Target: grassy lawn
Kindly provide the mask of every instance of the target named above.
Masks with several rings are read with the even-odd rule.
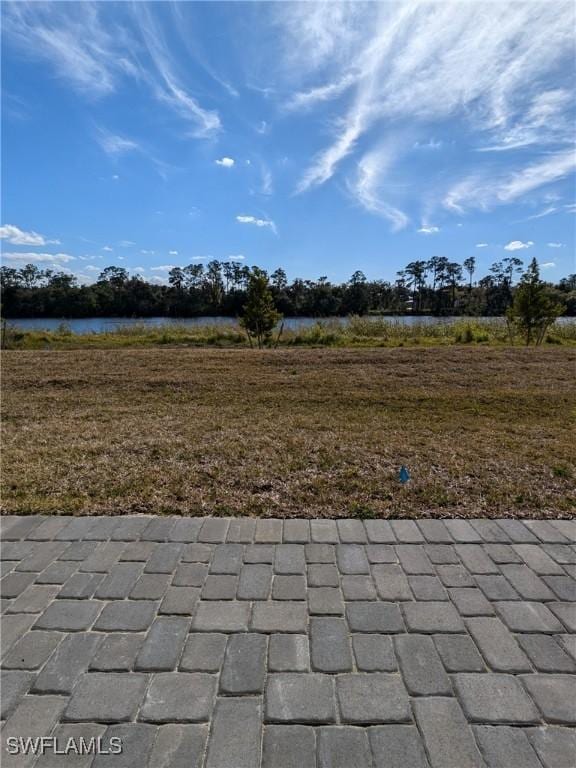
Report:
[[[3,352],[3,510],[9,512],[237,514],[279,516],[566,516],[576,512],[573,468],[576,349],[556,345],[540,349],[450,346],[432,348],[225,350],[193,348],[111,349]],[[396,478],[402,462],[409,467],[413,479],[403,488]]]

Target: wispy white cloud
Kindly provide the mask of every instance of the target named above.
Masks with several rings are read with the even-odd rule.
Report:
[[[367,141],[377,125],[380,138],[392,122],[404,121],[427,126],[458,118],[475,132],[479,148],[569,142],[573,132],[566,114],[570,96],[568,88],[542,89],[541,82],[572,56],[572,22],[575,10],[568,0],[553,3],[490,3],[488,12],[484,4],[469,2],[433,3],[416,1],[403,3],[304,3],[296,9],[279,3],[274,11],[285,34],[283,56],[285,79],[307,84],[287,100],[292,109],[309,109],[332,100],[334,136],[330,144],[317,153],[301,178],[296,191],[302,192],[331,178],[342,161],[355,151],[361,138]],[[523,194],[520,184],[509,195]],[[434,139],[427,145],[432,149],[438,140]],[[417,142],[414,149],[426,146]]]
[[[108,245],[104,245],[101,250],[105,251],[106,252],[113,252],[114,249],[110,246]]]
[[[169,250],[168,254],[172,256],[176,256],[178,255],[178,251],[176,250]]]
[[[130,139],[114,134],[102,127],[98,127],[95,133],[95,137],[97,142],[105,153],[112,156],[121,155],[129,152],[140,151],[141,147],[138,143]]]
[[[125,239],[118,242],[119,247],[129,248],[133,247],[137,244],[133,241]]]
[[[555,262],[542,262],[538,264],[541,269],[548,269],[553,268],[556,266]]]
[[[3,253],[2,258],[6,260],[29,263],[27,262],[47,262],[55,264],[64,264],[69,262],[75,260],[74,256],[64,253],[58,253],[52,254],[48,253],[26,252],[10,252],[8,253]]]
[[[488,243],[477,243],[476,246],[476,248],[483,248],[488,247]]]
[[[158,272],[168,272],[173,269],[177,267],[176,266],[171,264],[169,265],[160,265],[153,267],[150,268],[151,271]]]
[[[225,260],[232,261],[241,261],[245,260],[245,256],[242,254],[231,254],[233,255],[228,255]]]
[[[236,215],[236,221],[242,224],[248,224],[253,225],[260,228],[268,228],[277,235],[277,229],[275,224],[273,220],[267,219],[259,218],[252,215]]]
[[[429,225],[427,226],[424,225],[418,229],[417,232],[423,234],[427,235],[434,234],[438,233],[440,230],[440,228],[436,226],[431,226]]]
[[[348,179],[348,190],[361,206],[368,211],[388,220],[393,231],[397,231],[406,227],[409,221],[408,216],[401,210],[383,199],[382,194],[382,189],[384,177],[392,164],[393,150],[392,146],[386,146],[364,155],[358,164],[356,174],[353,179]]]
[[[223,167],[230,168],[234,166],[236,161],[232,158],[224,156],[220,159],[215,159],[215,164]]]
[[[511,202],[541,187],[564,178],[576,169],[576,154],[571,150],[555,153],[547,156],[542,160],[530,164],[516,171],[498,175],[493,175],[486,172],[469,176],[451,187],[446,194],[443,202],[445,207],[461,213],[467,208],[475,208],[488,209],[492,206]]]
[[[155,251],[153,250],[141,249],[140,252],[141,254],[146,255],[154,255]]]
[[[548,242],[547,245],[548,247],[557,249],[566,247],[565,243],[559,242]]]
[[[525,242],[517,240],[508,242],[504,247],[504,250],[510,251],[514,251],[518,250],[527,249],[533,246],[535,244],[531,241],[527,241]]]
[[[45,236],[33,231],[25,231],[14,225],[7,224],[0,227],[0,240],[6,240],[13,245],[44,246],[48,244],[59,244],[60,241],[56,239],[49,239]]]

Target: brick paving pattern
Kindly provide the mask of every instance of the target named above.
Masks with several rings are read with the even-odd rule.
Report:
[[[392,768],[576,768],[576,521],[450,520],[301,520],[145,517],[76,518],[31,516],[2,518],[1,702],[3,767],[80,768]],[[10,756],[5,749],[8,736],[52,736],[62,739],[117,736],[123,740],[122,756]]]

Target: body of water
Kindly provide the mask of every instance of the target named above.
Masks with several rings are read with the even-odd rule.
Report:
[[[53,331],[63,324],[73,332],[78,334],[110,332],[123,326],[139,324],[152,327],[161,327],[165,325],[176,324],[188,326],[232,324],[236,322],[235,318],[216,316],[201,316],[203,317],[185,318],[162,317],[132,318],[106,317],[65,319],[51,318],[27,318],[8,320],[9,324],[23,330],[46,330]],[[479,320],[488,321],[501,319],[496,318],[435,317],[428,316],[393,315],[382,318],[378,316],[369,316],[364,319],[384,319],[388,321],[411,325],[417,323],[450,323],[462,320]],[[300,317],[293,317],[284,319],[284,328],[294,330],[311,326],[318,322],[336,322],[345,326],[350,320],[346,317],[322,318]],[[560,318],[559,322],[574,320],[572,318]]]

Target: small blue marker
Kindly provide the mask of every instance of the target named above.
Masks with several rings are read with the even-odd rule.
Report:
[[[401,483],[404,484],[409,480],[410,480],[410,474],[406,466],[402,464],[399,474],[399,478]]]

